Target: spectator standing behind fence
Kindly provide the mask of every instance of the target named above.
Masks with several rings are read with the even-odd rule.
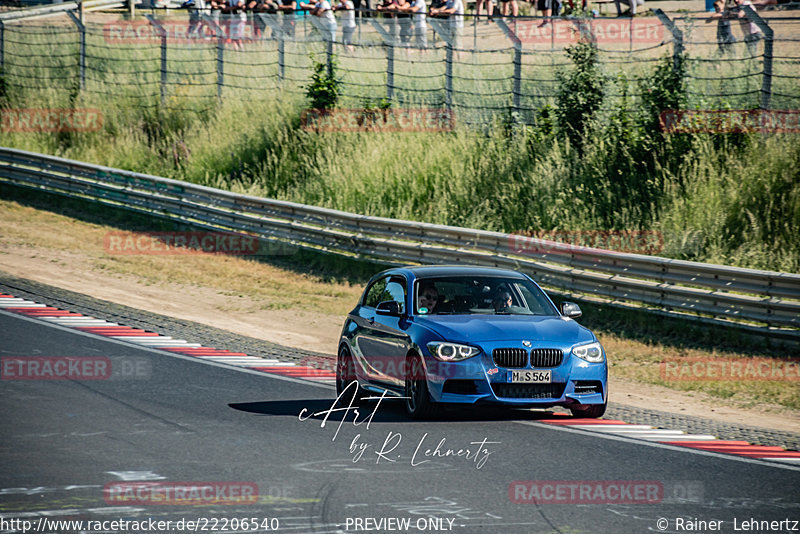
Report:
[[[189,9],[189,25],[187,31],[187,35],[188,39],[192,39],[205,38],[205,33],[204,29],[206,25],[203,21],[202,14],[206,7],[205,0],[187,0],[180,6]]]
[[[458,57],[461,44],[461,34],[464,24],[463,20],[464,8],[462,0],[447,0],[443,6],[438,8],[431,8],[430,13],[432,16],[445,17],[449,17],[449,24],[451,45]]]
[[[517,0],[500,0],[500,8],[501,14],[505,17],[509,17],[509,5],[510,7],[511,14],[514,18],[518,16],[519,9]]]
[[[715,13],[706,20],[706,23],[710,23],[716,20],[717,24],[716,36],[717,38],[719,53],[724,54],[731,52],[732,46],[736,41],[731,29],[730,14],[725,8],[724,0],[716,0],[714,3]]]
[[[281,0],[278,6],[278,10],[282,12],[283,16],[282,30],[285,37],[294,38],[295,34],[295,27],[297,4],[296,0]]]
[[[399,34],[401,46],[409,47],[412,35],[412,23],[411,16],[408,12],[410,5],[408,0],[397,0],[395,5],[396,15],[399,27]]]
[[[242,47],[242,41],[244,37],[244,31],[246,20],[246,15],[244,11],[244,0],[227,0],[225,6],[222,11],[228,19],[229,32],[227,42],[231,43],[234,49],[240,50]]]
[[[552,16],[559,16],[562,5],[561,0],[539,0],[536,2],[538,9],[542,12],[544,19],[539,25],[539,27],[543,27],[552,22],[551,19]]]
[[[751,56],[755,56],[757,52],[758,42],[763,36],[755,23],[748,20],[744,8],[745,6],[749,6],[754,9],[752,2],[749,0],[734,0],[739,9],[738,16],[741,28],[744,35],[744,40],[747,45],[748,50]]]
[[[376,10],[382,13],[389,21],[390,32],[394,40],[399,40],[399,25],[396,24],[395,13],[397,10],[397,0],[383,0],[383,2],[377,5]]]
[[[416,47],[420,49],[427,49],[427,32],[426,11],[427,9],[425,0],[413,0],[410,2],[406,2],[401,10],[412,15],[415,40]]]
[[[492,19],[494,9],[494,5],[492,0],[476,0],[476,17],[480,18],[482,8],[484,4],[486,4],[486,8],[488,20],[491,21]]]
[[[615,0],[615,4],[618,16],[622,16],[622,12],[621,5],[623,4],[630,7],[627,13],[630,16],[635,16],[637,11],[637,6],[640,7],[644,6],[644,0]]]
[[[211,10],[211,19],[219,28],[220,24],[220,15],[226,4],[225,0],[209,0],[209,6]]]
[[[355,7],[352,0],[341,0],[340,3],[333,7],[333,11],[345,11],[342,15],[342,43],[346,50],[350,52],[354,50],[352,43],[352,37],[356,29],[355,14]]]
[[[335,42],[336,38],[337,23],[330,4],[329,0],[320,0],[309,13],[317,17],[324,40],[332,42]]]
[[[271,28],[277,25],[277,14],[278,5],[275,0],[246,0],[245,8],[251,18],[251,24],[254,38],[260,38],[265,30],[267,24],[262,17],[266,16],[272,21]],[[275,30],[273,29],[271,33],[272,40],[276,38]]]

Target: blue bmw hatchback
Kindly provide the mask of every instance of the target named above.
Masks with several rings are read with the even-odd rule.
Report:
[[[344,325],[339,346],[336,371],[337,394],[341,395],[357,380],[356,397],[361,398],[367,392],[380,395],[385,391],[405,398],[406,409],[412,417],[421,418],[429,416],[440,403],[472,405],[486,403],[520,407],[567,407],[575,416],[596,418],[604,414],[608,399],[606,354],[593,332],[574,322],[582,314],[576,303],[564,302],[559,310],[541,288],[528,276],[511,270],[461,266],[423,266],[390,269],[374,276],[369,282],[358,304],[349,314]]]

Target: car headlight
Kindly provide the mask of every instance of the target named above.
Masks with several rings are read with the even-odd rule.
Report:
[[[599,342],[594,342],[592,343],[573,347],[572,354],[586,361],[593,363],[599,363],[604,361],[604,356],[602,347]]]
[[[431,342],[426,345],[433,356],[442,361],[452,362],[453,361],[460,361],[478,355],[481,349],[467,345],[444,342]]]

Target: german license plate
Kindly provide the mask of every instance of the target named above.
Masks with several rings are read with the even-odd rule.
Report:
[[[552,379],[550,370],[545,371],[535,370],[510,370],[508,373],[508,381],[512,383],[551,383]]]

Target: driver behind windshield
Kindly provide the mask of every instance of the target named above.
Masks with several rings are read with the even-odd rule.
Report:
[[[420,314],[427,314],[436,313],[436,308],[439,302],[439,294],[434,284],[432,283],[421,283],[418,289],[418,297],[417,308]]]

